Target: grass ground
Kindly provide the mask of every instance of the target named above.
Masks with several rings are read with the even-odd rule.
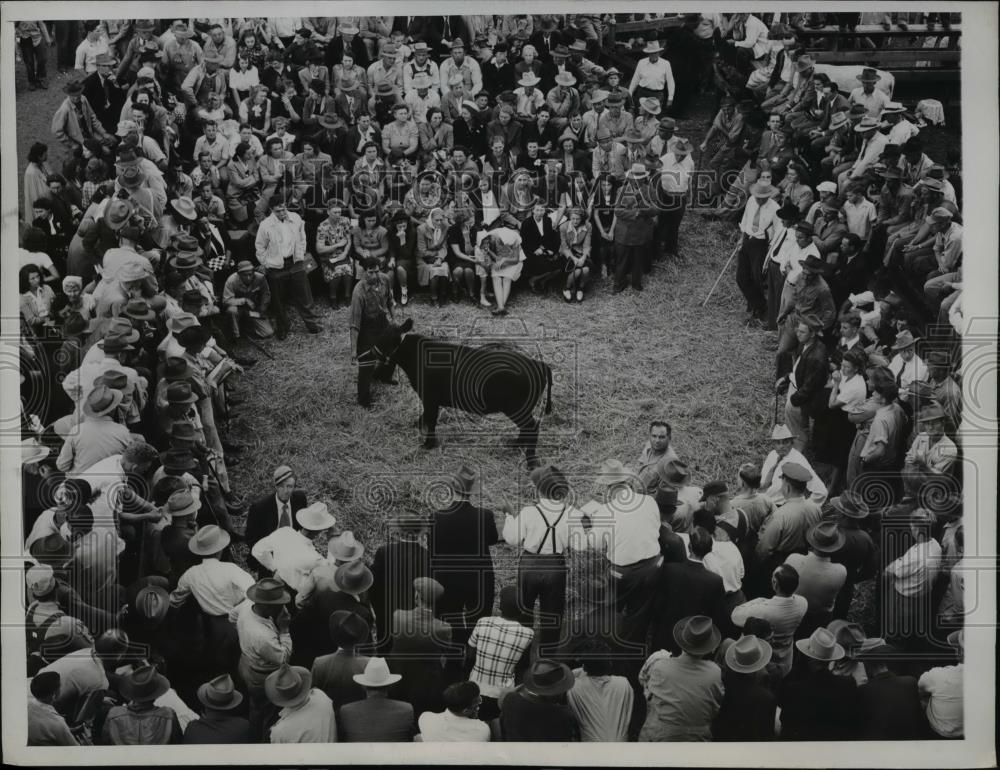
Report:
[[[662,417],[672,423],[678,453],[690,464],[694,483],[733,478],[740,462],[763,460],[773,419],[772,374],[773,334],[745,327],[732,265],[705,309],[700,306],[735,244],[733,226],[690,213],[681,227],[683,262],[659,263],[644,292],[611,296],[609,281],[598,282],[582,305],[566,306],[558,296],[515,295],[508,318],[494,319],[477,306],[462,303],[435,310],[419,298],[401,313],[414,319],[415,331],[478,342],[500,338],[552,364],[555,375],[552,415],[543,418],[539,451],[543,461],[557,464],[571,477],[576,495],[587,500],[596,468],[606,457],[631,462],[642,448],[649,420]],[[348,310],[332,311],[322,302],[324,333],[315,336],[297,332],[281,343],[267,343],[275,360],[263,358],[245,379],[249,398],[231,424],[230,436],[252,446],[232,473],[234,488],[249,499],[269,492],[271,470],[281,462],[293,466],[310,499],[328,501],[341,529],[351,529],[371,552],[384,541],[386,515],[400,506],[431,507],[442,489],[437,483],[465,462],[484,478],[481,504],[495,509],[503,503],[515,509],[532,496],[522,456],[507,445],[515,430],[504,418],[471,418],[445,409],[439,427],[440,449],[422,451],[415,424],[420,404],[401,374],[399,386],[376,385],[376,407],[369,413],[355,406],[355,371],[349,363]],[[49,141],[52,167],[59,168],[64,154],[48,131],[52,114],[61,100],[64,80],[52,65],[49,91],[28,92],[21,66],[17,67],[17,139],[19,177],[32,141]],[[503,545],[495,551],[501,585],[513,581],[516,552]],[[704,135],[708,114],[704,105],[691,120],[680,120],[677,133],[692,139]],[[941,159],[954,131],[925,130],[928,153]],[[869,592],[859,591],[853,615],[872,628]],[[592,564],[584,557],[575,561],[573,585]]]

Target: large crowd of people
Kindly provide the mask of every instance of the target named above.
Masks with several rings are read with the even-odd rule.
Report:
[[[28,722],[30,745],[399,741],[608,741],[899,740],[962,737],[963,573],[960,368],[962,231],[960,154],[929,158],[914,107],[895,100],[890,72],[816,63],[800,32],[824,22],[801,14],[691,13],[618,47],[636,61],[632,73],[611,65],[604,46],[610,15],[417,16],[16,22],[19,49],[31,90],[47,89],[48,45],[55,45],[66,97],[27,156],[19,237]],[[694,479],[665,420],[651,423],[646,448],[632,463],[610,458],[593,471],[603,492],[584,503],[553,464],[530,471],[538,502],[515,512],[483,509],[476,473],[458,468],[441,509],[394,511],[386,543],[359,542],[287,464],[273,469],[273,491],[252,502],[231,486],[228,469],[249,458],[225,431],[252,384],[253,353],[293,332],[292,306],[307,334],[324,331],[324,304],[348,307],[360,405],[370,406],[370,379],[392,376],[363,360],[379,334],[408,303],[468,302],[496,314],[531,311],[527,292],[579,304],[605,279],[613,292],[639,291],[655,264],[692,258],[682,239],[685,216],[730,221],[746,324],[773,333],[776,413],[770,455],[733,467],[730,479]],[[519,552],[516,582],[498,587],[490,548],[503,543]],[[701,137],[677,135],[678,122],[710,104],[711,125]],[[587,577],[570,573],[566,554],[583,549],[600,565]]]

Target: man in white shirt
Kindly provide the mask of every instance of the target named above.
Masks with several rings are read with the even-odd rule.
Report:
[[[963,692],[964,670],[964,630],[960,630],[948,635],[948,641],[958,651],[959,659],[958,665],[932,668],[921,675],[918,681],[918,688],[928,721],[932,730],[938,735],[944,738],[961,738],[964,734],[964,701]]]
[[[880,588],[885,606],[886,625],[884,635],[887,640],[900,640],[904,642],[913,638],[921,623],[929,623],[935,612],[934,599],[932,593],[937,577],[941,570],[942,549],[938,541],[931,536],[932,527],[937,523],[934,514],[923,508],[917,508],[910,515],[910,533],[914,544],[901,556],[885,567]]]
[[[866,116],[855,125],[853,130],[861,135],[861,144],[859,148],[857,158],[849,169],[842,172],[838,178],[838,190],[843,196],[850,181],[858,179],[866,173],[870,167],[876,163],[888,143],[887,137],[878,130],[880,123],[877,118]]]
[[[763,282],[763,266],[769,243],[770,233],[777,221],[777,212],[780,208],[775,198],[777,189],[768,183],[756,182],[750,188],[750,197],[745,208],[740,224],[742,239],[739,249],[736,281],[747,303],[747,312],[753,317],[760,319],[765,317],[767,308]]]
[[[657,242],[663,244],[663,254],[677,257],[679,253],[678,243],[680,226],[684,215],[689,194],[690,181],[694,168],[691,143],[686,139],[675,137],[667,141],[668,152],[661,157],[660,179],[662,192],[660,212],[657,231]]]
[[[446,710],[440,713],[426,711],[418,718],[419,740],[423,742],[489,742],[491,737],[489,725],[478,718],[479,709],[482,699],[479,686],[475,682],[465,681],[452,684],[444,690],[443,699]]]
[[[937,479],[942,483],[947,483],[945,478],[958,458],[958,451],[956,445],[945,433],[946,414],[940,405],[933,402],[922,408],[917,417],[918,433],[906,455],[903,470],[904,487],[908,494],[915,497],[920,488],[927,482]]]
[[[770,48],[768,38],[769,29],[757,16],[747,13],[739,13],[734,21],[739,26],[743,28],[743,39],[733,41],[733,45],[737,48],[737,59],[749,60],[756,69],[766,64],[766,58]]]
[[[663,50],[662,46],[655,40],[647,43],[643,51],[648,57],[638,62],[629,87],[629,91],[635,101],[643,97],[651,97],[657,99],[663,109],[669,109],[672,105],[675,86],[671,67],[668,61],[659,57]]]
[[[403,65],[403,79],[404,89],[408,92],[414,89],[413,81],[418,74],[423,73],[429,76],[431,83],[430,88],[440,93],[441,81],[438,64],[430,59],[430,49],[427,43],[423,41],[417,41],[410,46],[413,54],[411,61]]]
[[[877,70],[870,68],[865,68],[857,78],[862,85],[850,92],[849,101],[851,105],[858,104],[864,106],[866,116],[877,119],[881,116],[883,110],[890,101],[889,96],[880,89],[876,89],[875,84],[882,79]]]
[[[270,214],[260,224],[255,243],[257,260],[264,270],[271,295],[271,306],[276,318],[276,336],[280,341],[288,336],[290,324],[286,308],[288,302],[295,306],[309,333],[316,334],[323,330],[313,308],[313,301],[305,268],[306,242],[304,223],[299,215],[288,210],[283,197],[275,194],[269,203]]]
[[[774,594],[773,598],[757,598],[738,606],[732,611],[731,618],[734,625],[738,628],[742,628],[751,616],[769,622],[772,628],[772,635],[770,641],[773,651],[773,662],[783,678],[791,671],[793,660],[793,638],[808,609],[808,599],[795,593],[799,583],[799,578],[795,569],[787,564],[781,564],[773,572],[770,578],[770,585]]]
[[[296,593],[296,603],[300,605],[306,597],[299,595],[313,569],[325,561],[315,547],[313,541],[319,534],[332,528],[336,522],[324,503],[317,502],[298,511],[295,515],[302,531],[297,531],[290,526],[280,527],[254,544],[250,553],[264,568],[271,571]]]
[[[411,80],[412,88],[406,91],[405,103],[410,106],[412,119],[418,124],[426,122],[426,113],[431,108],[441,108],[440,96],[437,90],[431,88],[432,84],[430,76],[425,73],[419,73]]]
[[[782,469],[786,463],[796,463],[809,471],[810,477],[807,483],[807,488],[811,500],[822,506],[827,497],[828,490],[802,454],[793,448],[794,436],[786,425],[776,425],[772,432],[772,441],[774,448],[765,459],[761,469],[761,490],[778,507],[786,501],[782,492]]]
[[[539,496],[537,504],[525,506],[516,517],[507,513],[501,535],[509,545],[522,549],[517,571],[518,602],[523,611],[532,613],[537,598],[539,602],[541,619],[539,637],[543,646],[556,645],[560,637],[560,628],[566,604],[567,565],[564,554],[568,547],[584,548],[589,544],[582,525],[584,513],[566,501],[569,491],[568,483],[563,472],[551,464],[533,470],[530,476]]]
[[[926,364],[916,353],[916,343],[918,339],[913,337],[912,332],[903,329],[897,336],[892,348],[895,354],[889,363],[888,368],[895,378],[899,393],[899,399],[905,402],[908,398],[906,392],[911,382],[915,380],[927,381],[929,376]]]
[[[919,128],[904,117],[905,107],[901,102],[889,101],[882,110],[882,118],[890,127],[888,138],[888,144],[896,145],[901,147],[910,139],[919,133]]]
[[[474,98],[483,87],[481,69],[479,63],[470,57],[466,57],[464,43],[461,37],[456,37],[451,43],[451,57],[443,62],[439,67],[441,88],[443,93],[449,91],[449,84],[453,75],[458,74],[462,76],[466,95],[470,98]]]

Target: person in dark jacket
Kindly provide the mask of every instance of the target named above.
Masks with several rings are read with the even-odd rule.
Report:
[[[292,664],[310,669],[317,657],[336,652],[337,646],[331,639],[328,631],[330,618],[333,613],[340,610],[356,613],[368,624],[371,634],[375,629],[375,617],[368,599],[367,591],[371,588],[373,580],[371,571],[359,560],[340,566],[335,573],[336,588],[324,588],[314,591],[292,619],[289,629],[293,643]],[[373,640],[369,637],[362,642],[369,645]]]
[[[896,649],[884,643],[859,655],[865,666],[868,681],[857,689],[858,721],[862,729],[857,737],[862,740],[914,740],[933,737],[920,698],[917,679],[912,676],[898,675],[889,670],[888,663],[896,653]]]
[[[290,526],[297,530],[301,529],[294,515],[308,504],[305,493],[296,489],[296,479],[294,473],[290,467],[281,464],[272,474],[275,492],[252,503],[249,509],[246,526],[246,541],[248,548],[247,564],[259,573],[264,569],[249,553],[256,543],[282,526]]]
[[[449,481],[452,500],[448,506],[435,512],[430,539],[432,576],[445,588],[439,607],[441,618],[452,626],[454,641],[464,645],[479,618],[492,614],[495,595],[495,575],[490,548],[499,542],[494,511],[473,505],[469,498],[477,493],[478,484],[475,472],[464,464]]]
[[[390,697],[390,688],[401,680],[401,674],[391,672],[384,658],[374,657],[369,660],[363,673],[354,675],[352,680],[366,690],[366,699],[342,705],[338,717],[338,742],[410,742],[416,732],[416,722],[411,704]]]
[[[181,743],[183,735],[177,715],[171,707],[155,705],[155,700],[165,694],[171,688],[168,680],[157,672],[155,666],[143,665],[123,677],[119,685],[123,698],[127,701],[126,705],[111,707],[103,724],[101,742],[108,745],[164,745]]]
[[[653,650],[665,649],[676,654],[680,652],[680,648],[674,637],[673,628],[681,619],[694,615],[706,615],[718,626],[725,622],[725,588],[721,577],[704,566],[703,559],[712,550],[713,539],[711,534],[696,526],[689,535],[689,558],[683,562],[666,562],[662,564],[653,625]]]
[[[369,595],[377,629],[376,652],[383,655],[388,649],[391,635],[391,620],[396,610],[412,610],[414,606],[413,580],[431,575],[430,560],[427,548],[420,542],[420,536],[427,526],[427,518],[416,513],[400,512],[394,516],[390,524],[388,541],[376,550],[371,568],[374,580]]]
[[[665,562],[683,562],[687,560],[687,548],[682,538],[673,529],[672,520],[678,505],[677,491],[674,489],[665,488],[657,490],[656,499],[660,512],[661,524],[658,538],[661,552]]]
[[[370,657],[356,654],[356,646],[368,641],[371,635],[371,630],[367,622],[359,614],[339,609],[330,615],[329,626],[331,640],[337,648],[335,652],[315,658],[312,668],[313,682],[314,687],[323,690],[330,698],[335,710],[339,710],[344,704],[365,699],[365,688],[354,681],[354,675],[363,673]]]
[[[555,230],[542,199],[536,199],[532,208],[532,215],[523,221],[520,228],[522,243],[522,249],[526,257],[524,273],[528,276],[530,285],[534,291],[550,280],[563,274],[561,263],[557,255],[560,243],[559,233]]]
[[[824,388],[829,374],[827,349],[819,337],[823,324],[818,317],[810,315],[802,318],[798,321],[795,332],[799,345],[793,360],[791,373],[782,373],[777,382],[779,392],[788,384],[788,393],[785,408],[785,423],[794,435],[793,447],[802,453],[808,444],[811,416],[826,407],[827,396]]]
[[[500,722],[503,740],[507,742],[575,742],[580,740],[580,731],[574,713],[566,703],[565,694],[575,685],[575,678],[571,670],[565,665],[552,660],[542,658],[535,661],[525,674],[523,683],[514,690],[500,695]]]
[[[763,683],[761,678],[772,656],[772,649],[769,643],[748,633],[730,644],[725,653],[725,668],[723,678],[725,693],[721,708],[713,723],[712,732],[714,741],[761,741],[774,739],[775,696]]]
[[[778,692],[778,705],[781,710],[780,723],[780,739],[785,740],[853,740],[859,737],[857,723],[858,712],[857,689],[854,679],[836,675],[829,669],[829,664],[844,657],[845,651],[828,629],[822,627],[815,630],[809,638],[796,641],[799,657],[799,671],[786,678]]]
[[[232,678],[225,673],[198,687],[197,697],[204,707],[201,717],[189,723],[184,731],[183,744],[242,744],[255,742],[248,720],[233,713],[243,702],[243,695],[235,689]]]
[[[843,564],[847,569],[847,579],[837,596],[833,612],[833,618],[846,618],[853,598],[856,585],[874,577],[878,569],[878,553],[871,535],[862,528],[862,524],[869,515],[869,507],[858,494],[847,489],[839,496],[830,500],[830,507],[835,513],[838,527],[845,537],[845,544],[831,556],[832,563]]]

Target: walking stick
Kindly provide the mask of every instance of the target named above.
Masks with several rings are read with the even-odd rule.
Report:
[[[728,259],[715,281],[702,304],[701,307],[704,308],[717,287],[723,276],[728,270],[729,266],[739,250],[742,240],[742,235],[741,235]]]

